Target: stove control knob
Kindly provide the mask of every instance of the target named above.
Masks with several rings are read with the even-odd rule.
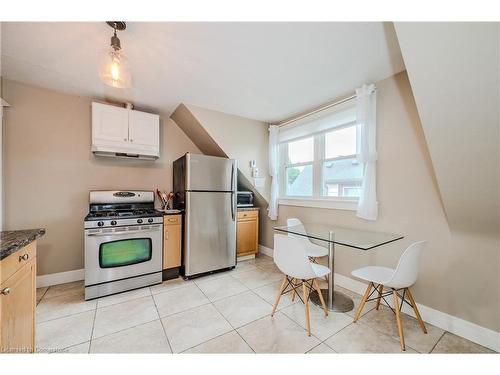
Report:
[[[116,225],[117,223],[117,222],[113,220],[112,222],[111,220],[111,225]]]
[[[143,223],[143,220],[141,219],[137,219],[137,223],[139,224]]]
[[[152,217],[151,219],[150,217],[148,220],[148,223],[152,223],[153,221]]]
[[[100,221],[96,224],[100,227],[102,227],[104,224],[104,222]]]

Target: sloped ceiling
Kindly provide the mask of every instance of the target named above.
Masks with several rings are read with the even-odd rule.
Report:
[[[144,23],[130,22],[124,32],[119,32],[124,52],[129,59],[133,75],[133,87],[129,91],[109,88],[100,82],[97,72],[100,58],[108,46],[112,31],[104,22],[82,23],[40,23],[4,22],[2,26],[2,56],[3,73],[6,78],[74,94],[120,101],[130,101],[138,106],[152,109],[169,116],[180,103],[188,103],[210,109],[267,122],[281,120],[294,114],[347,94],[362,83],[378,81],[401,71],[404,67],[392,23]]]
[[[500,164],[499,143],[500,139],[499,106],[499,61],[499,26],[495,23],[396,23],[395,27],[433,164],[442,200],[450,228],[456,230],[500,235]]]

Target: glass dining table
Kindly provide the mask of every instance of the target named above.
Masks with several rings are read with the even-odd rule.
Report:
[[[336,312],[346,312],[354,309],[354,303],[352,299],[343,293],[334,290],[334,265],[335,245],[342,245],[351,248],[363,251],[367,251],[404,238],[404,236],[396,234],[368,231],[341,227],[337,227],[323,224],[314,224],[304,223],[303,225],[285,226],[280,226],[274,227],[275,231],[286,233],[290,235],[301,236],[314,240],[326,242],[328,245],[328,262],[331,272],[328,278],[328,289],[321,289],[324,299],[329,310]],[[315,291],[310,294],[311,301],[317,305],[321,305],[318,293]]]

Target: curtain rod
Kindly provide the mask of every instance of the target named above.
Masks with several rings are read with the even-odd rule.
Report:
[[[356,94],[352,95],[344,98],[324,105],[315,109],[305,112],[299,114],[291,117],[282,121],[270,124],[271,125],[284,126],[315,114],[325,110],[356,98]],[[375,87],[372,92],[378,91],[376,87]]]
[[[310,116],[319,112],[321,112],[332,107],[336,106],[353,99],[356,98],[356,94],[349,96],[339,100],[322,106],[307,112],[302,113],[282,121],[272,124],[279,126],[279,127],[284,126]]]

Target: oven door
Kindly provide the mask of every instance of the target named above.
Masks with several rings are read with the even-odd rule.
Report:
[[[85,230],[85,286],[93,285],[162,271],[162,242],[163,232],[161,223],[151,225],[139,225],[120,227],[92,229]]]

